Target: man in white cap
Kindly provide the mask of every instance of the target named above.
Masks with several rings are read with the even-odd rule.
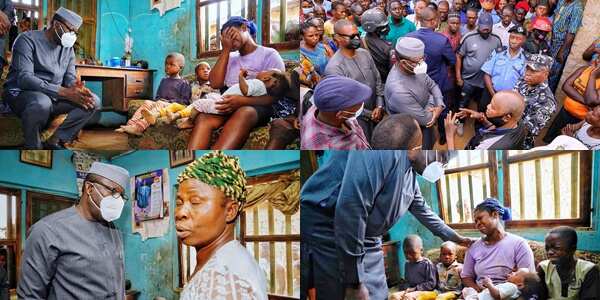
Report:
[[[99,98],[88,89],[84,85],[77,77],[75,69],[75,55],[73,47],[77,38],[77,32],[83,22],[81,17],[72,11],[61,7],[56,12],[48,29],[42,30],[30,31],[20,34],[14,43],[12,60],[5,84],[2,97],[10,107],[22,120],[25,143],[25,148],[32,149],[62,149],[66,143],[73,141],[78,133],[98,109]],[[43,146],[40,137],[40,133],[52,117],[67,113],[67,117],[48,141]]]
[[[123,250],[121,234],[112,222],[120,217],[124,203],[126,187],[129,181],[129,172],[120,167],[95,161],[90,169],[82,188],[82,196],[76,205],[43,218],[32,226],[25,244],[24,252],[21,261],[21,270],[17,290],[18,299],[125,299],[125,289]]]
[[[397,61],[390,72],[385,85],[385,93],[386,109],[389,114],[403,113],[407,113],[416,119],[421,128],[423,137],[423,149],[432,149],[435,142],[433,127],[436,123],[437,119],[444,108],[443,96],[437,84],[426,74],[427,70],[427,65],[424,60],[424,51],[425,47],[422,41],[413,37],[401,37],[395,47],[395,52]]]

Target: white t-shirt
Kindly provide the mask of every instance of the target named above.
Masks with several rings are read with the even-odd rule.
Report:
[[[509,47],[509,39],[510,35],[509,31],[512,27],[516,26],[511,22],[508,27],[504,27],[504,26],[501,21],[497,23],[492,26],[492,33],[495,34],[500,37],[502,44],[502,46],[507,47]]]
[[[216,299],[267,300],[267,284],[264,273],[249,252],[239,242],[234,240],[227,243],[217,250],[202,269],[198,271],[184,287],[179,300]]]
[[[229,88],[221,95],[217,93],[209,93],[203,98],[195,100],[192,104],[195,110],[204,113],[219,114],[215,107],[215,102],[221,100],[222,96],[229,95],[236,95],[243,96],[243,94],[239,85],[240,84],[235,84]],[[246,96],[250,97],[267,95],[266,85],[261,80],[255,79],[248,79],[246,80],[248,87],[248,93]]]
[[[600,139],[595,138],[588,135],[588,130],[591,126],[589,123],[585,122],[581,128],[576,132],[576,138],[584,144],[588,149],[593,150],[600,150]]]
[[[502,299],[516,299],[520,296],[520,292],[515,284],[507,282],[506,283],[502,283],[495,286],[499,291],[500,295]],[[465,300],[494,300],[487,288],[478,294],[472,294],[465,297]]]

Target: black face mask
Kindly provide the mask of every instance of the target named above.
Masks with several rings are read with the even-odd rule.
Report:
[[[360,48],[361,42],[361,41],[359,37],[356,37],[351,39],[348,45],[346,45],[346,48],[349,49],[356,49]]]
[[[484,39],[488,39],[490,35],[490,33],[480,33],[481,37]]]
[[[505,125],[506,123],[503,119],[504,116],[492,117],[487,117],[486,115],[486,117],[490,123],[491,123],[497,128],[499,128]]]
[[[387,36],[390,30],[389,26],[383,26],[378,28],[377,27],[376,33],[377,31],[378,35],[382,37]]]
[[[534,30],[533,33],[534,37],[539,40],[545,40],[546,36],[546,33],[542,32],[538,30]]]

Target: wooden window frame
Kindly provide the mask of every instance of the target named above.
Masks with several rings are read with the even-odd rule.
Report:
[[[43,0],[39,0],[39,4],[37,7],[34,5],[29,5],[21,3],[15,3],[11,1],[13,0],[10,0],[16,10],[17,9],[32,11],[37,11],[38,13],[38,20],[37,24],[40,29],[44,27],[43,20],[44,19],[43,12]]]
[[[484,163],[480,163],[468,166],[446,169],[444,173],[446,175],[464,172],[472,170],[478,170],[487,168],[490,181],[490,195],[493,197],[497,197],[498,193],[498,188],[497,159],[495,151],[488,151],[488,162]],[[439,180],[436,185],[438,196],[438,203],[440,210],[440,218],[446,222],[445,217],[449,212],[446,211],[447,209],[443,202],[442,187],[442,180]],[[470,229],[475,228],[475,224],[472,222],[467,223],[447,223],[448,226],[455,229]]]
[[[0,239],[0,245],[5,245],[14,248],[15,253],[16,273],[16,278],[19,278],[20,272],[20,263],[22,251],[21,250],[21,194],[19,190],[2,187],[0,187],[0,193],[1,193],[16,197],[16,234],[16,239]]]
[[[81,16],[83,20],[82,25],[89,24],[93,26],[93,31],[92,36],[91,43],[88,55],[94,58],[97,57],[97,42],[98,24],[97,26],[98,18],[97,20],[98,0],[92,0],[93,2],[92,16]],[[59,7],[58,2],[61,0],[47,0],[47,20],[49,23],[51,19],[56,11]],[[78,6],[83,4],[80,2],[76,1],[73,3],[77,3]],[[78,53],[75,53],[77,58]],[[40,16],[41,19],[41,13]]]
[[[213,50],[205,51],[203,50],[204,46],[202,33],[202,29],[201,25],[203,21],[203,7],[216,3],[223,2],[229,2],[233,0],[196,0],[196,10],[195,8],[196,16],[196,43],[197,55],[196,55],[198,59],[212,57],[216,57],[221,54],[222,50]],[[248,0],[248,10],[246,14],[247,19],[255,20],[257,13],[257,0]],[[218,33],[216,42],[220,47],[220,36]],[[219,25],[221,24],[217,23],[217,30],[221,30]],[[205,23],[209,21],[207,17]],[[208,42],[210,43],[210,39]]]
[[[275,266],[272,264],[275,259],[275,242],[286,242],[286,258],[291,258],[293,254],[292,243],[301,241],[300,234],[282,234],[260,235],[255,234],[251,235],[246,235],[246,210],[240,214],[240,243],[245,247],[247,242],[255,242],[254,254],[258,253],[258,242],[271,242],[269,252],[270,273],[269,278],[275,278]],[[247,186],[270,182],[277,180],[281,175],[288,174],[293,170],[285,170],[287,171],[256,176],[248,178],[247,182]],[[293,267],[291,259],[286,259],[286,282],[293,283]],[[284,295],[277,295],[269,294],[269,299],[297,299]],[[291,216],[285,215],[286,227],[286,231],[291,232]],[[274,228],[274,215],[270,212],[268,216],[269,227]],[[289,284],[287,287],[287,294],[293,294],[293,285]],[[253,211],[254,220],[258,220],[258,210]],[[273,289],[275,282],[270,280],[269,290]],[[254,232],[258,231],[257,227],[258,223],[255,223]]]
[[[579,218],[575,219],[554,219],[532,220],[524,220],[506,221],[507,228],[522,228],[545,227],[552,227],[562,225],[574,227],[591,227],[590,213],[591,205],[591,183],[592,161],[592,151],[560,151],[560,155],[568,154],[579,153],[579,174],[574,173],[572,168],[571,175],[578,175],[580,180],[579,187]],[[504,151],[502,156],[503,178],[509,178],[510,174],[509,164],[557,156],[557,151],[538,151],[509,156],[508,151]],[[510,184],[510,180],[505,180],[503,189],[505,206],[511,207]],[[542,181],[538,175],[536,182]],[[536,184],[537,188],[541,184]],[[576,186],[572,184],[572,188]]]
[[[283,51],[292,50],[298,49],[300,44],[300,40],[294,41],[286,41],[278,43],[270,43],[270,28],[271,30],[270,21],[270,0],[262,0],[262,12],[263,10],[262,19],[262,41],[263,46],[273,48],[279,51]],[[280,14],[280,28],[285,29],[286,22],[285,17],[283,19]],[[280,0],[279,1],[285,2],[288,0]],[[285,36],[285,31],[283,32],[284,36]]]
[[[26,207],[26,231],[28,232],[32,224],[32,202],[34,197],[39,200],[50,201],[54,201],[67,202],[72,204],[76,204],[76,199],[50,194],[39,192],[28,191],[26,199],[27,200]]]

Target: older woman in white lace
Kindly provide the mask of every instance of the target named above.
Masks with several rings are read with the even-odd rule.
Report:
[[[264,273],[251,255],[234,237],[235,222],[245,202],[246,192],[245,172],[239,166],[238,158],[226,155],[218,150],[204,155],[188,165],[178,179],[177,199],[175,212],[177,236],[183,244],[196,247],[196,267],[189,282],[185,285],[180,300],[200,299],[251,300],[267,300],[267,286]]]

